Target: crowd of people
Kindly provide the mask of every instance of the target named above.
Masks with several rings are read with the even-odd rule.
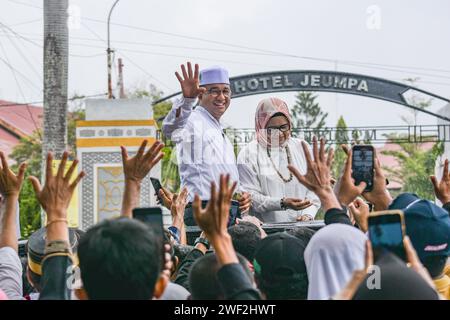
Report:
[[[141,183],[162,158],[163,142],[157,141],[148,147],[146,139],[132,157],[125,147],[121,147],[124,177],[124,187],[121,217],[102,221],[85,231],[68,228],[67,210],[75,189],[84,176],[84,172],[76,172],[77,160],[73,161],[68,171],[63,171],[70,156],[64,151],[56,174],[52,170],[53,153],[47,155],[44,185],[35,177],[30,177],[36,196],[45,214],[46,225],[29,237],[25,264],[19,259],[17,236],[18,199],[24,180],[26,164],[21,164],[16,174],[11,170],[4,154],[0,151],[0,192],[2,196],[0,219],[0,299],[134,299],[191,300],[329,299],[342,300],[391,299],[450,299],[450,176],[446,159],[442,178],[431,177],[430,183],[443,207],[410,193],[404,193],[394,198],[389,193],[380,161],[375,153],[373,188],[365,192],[365,182],[356,185],[352,176],[352,149],[343,145],[347,158],[340,178],[331,177],[334,153],[323,138],[314,137],[311,146],[305,141],[291,137],[292,122],[287,104],[278,98],[263,99],[258,106],[255,117],[256,140],[240,151],[236,161],[232,145],[224,133],[220,119],[230,104],[231,91],[228,73],[222,68],[200,70],[189,63],[176,75],[181,85],[183,95],[175,104],[163,123],[163,133],[176,143],[181,179],[181,190],[175,194],[163,188],[159,191],[160,203],[171,211],[172,223],[161,239],[152,227],[133,218],[133,209],[139,206]],[[368,235],[369,203],[374,211],[402,209],[405,226],[403,242],[406,262],[390,251],[374,252]],[[264,222],[304,222],[286,232],[265,234]],[[186,229],[190,225],[197,225],[202,233],[192,245],[187,244]],[[320,208],[324,213],[324,226],[317,231],[307,227]]]

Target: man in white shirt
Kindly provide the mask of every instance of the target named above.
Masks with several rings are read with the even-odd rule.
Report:
[[[181,187],[187,187],[189,192],[188,201],[192,201],[196,192],[204,202],[210,199],[211,182],[215,182],[218,187],[220,174],[229,174],[232,181],[239,181],[239,176],[233,146],[224,132],[220,119],[230,105],[231,93],[228,71],[220,67],[215,67],[203,70],[199,73],[199,68],[196,63],[194,73],[190,61],[186,67],[181,65],[182,76],[177,71],[175,74],[181,85],[183,96],[174,103],[172,109],[164,120],[162,129],[165,136],[177,144],[177,156],[181,181]],[[239,208],[241,212],[248,211],[251,204],[250,194],[243,192],[239,201]],[[185,213],[185,225],[196,225],[191,212],[189,204]],[[233,209],[238,209],[236,204]],[[198,100],[198,106],[194,108]]]

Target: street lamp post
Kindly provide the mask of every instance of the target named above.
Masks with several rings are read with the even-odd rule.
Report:
[[[110,20],[112,12],[114,8],[119,1],[120,0],[116,0],[111,8],[109,12],[107,24],[107,46],[108,44],[107,53],[107,58],[108,78],[108,97],[109,99],[113,98],[112,89],[112,74],[111,76],[112,70],[111,72],[112,66],[112,59],[111,54],[115,51],[110,48]]]

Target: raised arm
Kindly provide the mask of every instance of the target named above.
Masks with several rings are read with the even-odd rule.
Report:
[[[211,197],[205,210],[201,208],[201,200],[196,193],[193,204],[194,216],[198,225],[203,231],[215,250],[217,258],[220,268],[217,275],[220,283],[225,293],[226,299],[260,299],[259,295],[254,289],[250,280],[246,275],[242,267],[239,263],[238,258],[233,246],[231,238],[228,232],[227,226],[231,201],[237,183],[235,181],[230,187],[230,176],[220,175],[220,186],[218,192],[214,183],[211,184]]]
[[[26,164],[22,163],[19,168],[18,175],[14,174],[10,169],[5,156],[3,152],[0,151],[1,166],[0,171],[0,192],[2,196],[2,207],[0,215],[1,219],[0,240],[0,248],[5,247],[10,247],[17,252],[18,250],[17,227],[16,223],[17,205],[21,188],[23,183],[26,166]]]
[[[187,71],[185,66],[181,65],[182,77],[177,71],[175,74],[180,84],[182,90],[183,96],[175,102],[172,108],[163,121],[162,130],[166,137],[175,141],[177,138],[181,138],[181,135],[176,133],[180,131],[185,126],[186,122],[190,115],[193,107],[195,104],[199,95],[205,92],[206,89],[199,86],[199,68],[198,64],[195,64],[195,68],[193,72],[191,62],[187,62]]]
[[[77,166],[78,160],[74,160],[66,174],[64,172],[68,157],[68,153],[64,151],[59,167],[55,176],[52,172],[52,165],[53,157],[52,153],[48,153],[46,161],[46,178],[43,188],[36,177],[30,177],[36,196],[47,216],[45,256],[42,263],[42,273],[41,284],[42,288],[40,299],[59,299],[66,300],[70,299],[70,291],[67,284],[69,275],[68,270],[72,265],[71,251],[68,228],[67,211],[76,186],[84,176],[84,171],[80,172],[75,179],[71,183],[71,177]]]
[[[162,159],[163,155],[160,151],[164,146],[164,144],[157,140],[147,152],[145,151],[148,141],[144,140],[142,143],[135,156],[130,158],[125,147],[121,146],[123,168],[125,181],[125,186],[123,196],[121,215],[131,218],[133,209],[139,206],[140,190],[142,181],[149,173],[154,166]]]

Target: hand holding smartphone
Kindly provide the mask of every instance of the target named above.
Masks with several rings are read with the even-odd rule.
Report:
[[[363,180],[366,184],[366,187],[364,191],[365,192],[371,191],[373,189],[374,169],[374,150],[373,146],[369,145],[355,145],[352,149],[352,176],[355,181],[355,185],[359,185]]]
[[[159,205],[160,204],[163,204],[163,202],[159,194],[159,192],[162,188],[162,186],[159,180],[155,178],[151,177],[150,179],[153,187],[155,191],[155,194],[158,200]]]
[[[405,228],[403,212],[399,210],[387,210],[385,211],[381,211],[370,213],[368,220],[368,226],[369,236],[375,255],[379,256],[384,250],[389,251],[395,254],[405,262],[407,259],[403,241],[405,233]]]

